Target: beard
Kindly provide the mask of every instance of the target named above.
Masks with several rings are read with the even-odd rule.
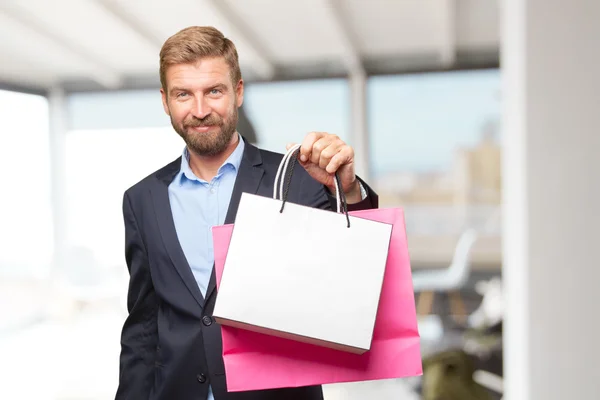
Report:
[[[203,156],[215,156],[225,151],[230,143],[235,132],[238,120],[238,108],[234,106],[232,110],[225,119],[216,114],[212,113],[201,119],[191,116],[187,118],[180,124],[175,123],[171,116],[171,122],[174,129],[183,139],[189,149],[198,155]],[[206,132],[197,132],[192,128],[196,127],[210,127],[210,130]]]

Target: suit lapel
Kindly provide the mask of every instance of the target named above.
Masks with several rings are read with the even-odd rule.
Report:
[[[252,145],[246,142],[243,157],[238,172],[225,220],[225,224],[232,224],[234,223],[242,193],[245,192],[255,194],[257,192],[264,174],[264,170],[261,166],[262,160],[259,149]],[[206,299],[209,299],[216,286],[214,267],[207,291]]]
[[[195,299],[202,308],[204,305],[204,299],[194,277],[191,269],[179,242],[172,214],[168,191],[168,187],[180,169],[181,158],[179,158],[164,169],[161,175],[157,176],[159,183],[152,186],[151,192],[157,220],[161,236],[170,258],[181,278]]]

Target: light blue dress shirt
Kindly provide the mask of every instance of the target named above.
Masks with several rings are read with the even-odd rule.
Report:
[[[189,154],[187,148],[183,151],[180,171],[175,177],[168,189],[171,208],[177,234],[180,244],[203,296],[205,297],[214,262],[214,256],[212,236],[212,227],[224,224],[238,170],[242,159],[245,145],[240,135],[238,146],[219,169],[217,175],[209,182],[195,176],[189,165]],[[208,400],[214,400],[212,390],[209,390]]]

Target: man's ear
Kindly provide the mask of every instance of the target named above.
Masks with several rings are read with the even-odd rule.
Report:
[[[243,103],[244,93],[244,80],[240,79],[237,84],[235,89],[236,93],[236,105],[239,109]]]
[[[161,88],[160,91],[162,100],[163,108],[166,114],[170,116],[169,107],[168,109],[167,95],[163,88]]]

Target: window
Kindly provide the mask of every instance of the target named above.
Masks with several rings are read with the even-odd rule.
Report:
[[[48,101],[41,96],[4,91],[0,91],[0,107],[2,114],[0,121],[0,169],[2,173],[2,192],[0,200],[0,275],[21,276],[44,275],[48,272],[53,249],[50,171]]]
[[[374,177],[381,178],[394,173],[404,172],[423,173],[437,171],[449,171],[452,167],[456,150],[463,148],[470,148],[477,145],[487,134],[495,134],[500,115],[500,78],[498,70],[490,70],[374,77],[369,80],[368,93],[371,166]]]
[[[310,131],[323,131],[336,134],[346,141],[350,139],[349,110],[349,90],[346,80],[336,79],[325,80],[261,83],[247,85],[243,106],[256,133],[258,146],[269,150],[284,153],[286,144],[294,142],[299,144]]]
[[[405,212],[407,233],[411,236],[411,258],[415,264],[422,262],[448,263],[451,259],[458,235],[468,227],[477,228],[483,235],[493,237],[480,240],[477,244],[486,251],[477,253],[476,259],[495,264],[500,262],[501,249],[499,239],[500,233],[501,175],[501,152],[499,140],[500,102],[500,70],[469,71],[373,77],[368,80],[368,115],[370,139],[370,158],[373,184],[380,195],[380,206],[402,206]]]

